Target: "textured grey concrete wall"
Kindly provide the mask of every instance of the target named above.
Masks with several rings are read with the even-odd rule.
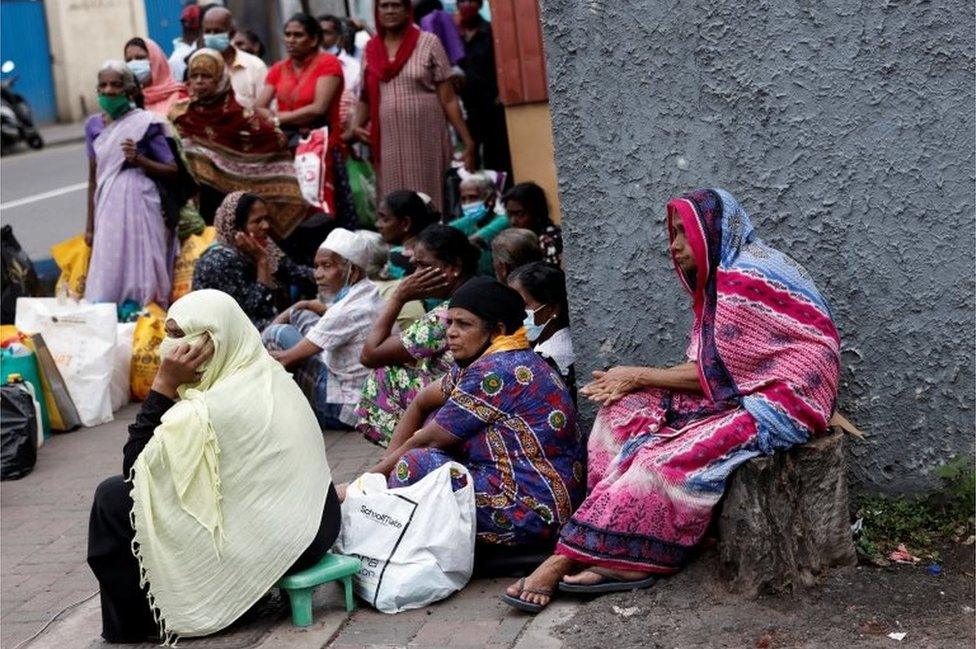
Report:
[[[611,364],[658,364],[680,360],[687,338],[690,305],[678,286],[667,256],[664,207],[669,197],[699,186],[723,186],[740,200],[765,241],[788,252],[808,268],[831,303],[842,336],[843,362],[840,407],[871,436],[869,442],[854,445],[853,477],[863,488],[896,491],[922,489],[937,484],[933,468],[955,453],[972,453],[974,429],[974,16],[970,1],[792,0],[747,2],[742,0],[541,0],[576,345],[585,371]]]

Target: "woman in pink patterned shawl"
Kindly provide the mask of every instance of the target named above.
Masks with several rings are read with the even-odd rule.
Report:
[[[699,190],[668,202],[668,222],[673,262],[679,279],[693,299],[694,321],[686,362],[670,368],[618,367],[594,374],[594,381],[580,391],[601,406],[588,443],[588,497],[561,531],[555,554],[527,578],[512,585],[502,597],[507,604],[535,613],[549,603],[555,588],[569,593],[597,593],[648,587],[657,577],[677,573],[702,539],[732,471],[750,458],[784,449],[825,432],[834,407],[839,374],[839,337],[826,303],[806,271],[786,255],[763,244],[755,234],[747,214],[730,194],[720,189]]]

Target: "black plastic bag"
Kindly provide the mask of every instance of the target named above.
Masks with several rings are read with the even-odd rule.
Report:
[[[14,324],[16,309],[16,302],[19,297],[26,297],[36,295],[38,288],[38,279],[33,265],[29,257],[23,250],[13,233],[11,225],[4,225],[0,231],[0,258],[2,258],[2,295],[0,295],[0,324]]]
[[[181,210],[186,204],[199,190],[199,186],[186,166],[179,146],[173,138],[165,138],[177,165],[177,175],[176,179],[154,180],[160,195],[162,212],[166,226],[170,231],[176,230],[179,224]]]
[[[38,439],[38,428],[37,413],[32,395],[23,382],[12,382],[0,387],[0,480],[18,479],[30,474],[36,463]]]

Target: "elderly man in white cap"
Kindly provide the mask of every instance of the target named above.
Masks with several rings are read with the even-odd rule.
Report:
[[[311,310],[299,310],[291,314],[288,324],[272,324],[262,333],[265,345],[279,362],[293,371],[296,380],[308,398],[323,429],[347,429],[356,423],[355,410],[364,382],[369,372],[360,362],[360,356],[367,334],[383,307],[383,301],[375,284],[368,279],[366,270],[372,261],[369,243],[361,235],[342,228],[335,228],[317,251],[314,262],[316,280],[321,294],[334,296],[321,316]]]

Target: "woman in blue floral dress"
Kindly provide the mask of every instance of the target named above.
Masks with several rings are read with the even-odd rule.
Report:
[[[582,500],[585,482],[585,442],[579,428],[576,410],[569,390],[555,371],[529,348],[522,322],[526,313],[520,294],[492,279],[478,277],[469,281],[453,294],[448,313],[447,341],[456,362],[448,374],[419,393],[399,422],[384,460],[370,471],[387,475],[390,488],[410,485],[452,459],[466,466],[472,475],[476,497],[478,541],[511,546],[542,546],[554,543],[559,530]]]

